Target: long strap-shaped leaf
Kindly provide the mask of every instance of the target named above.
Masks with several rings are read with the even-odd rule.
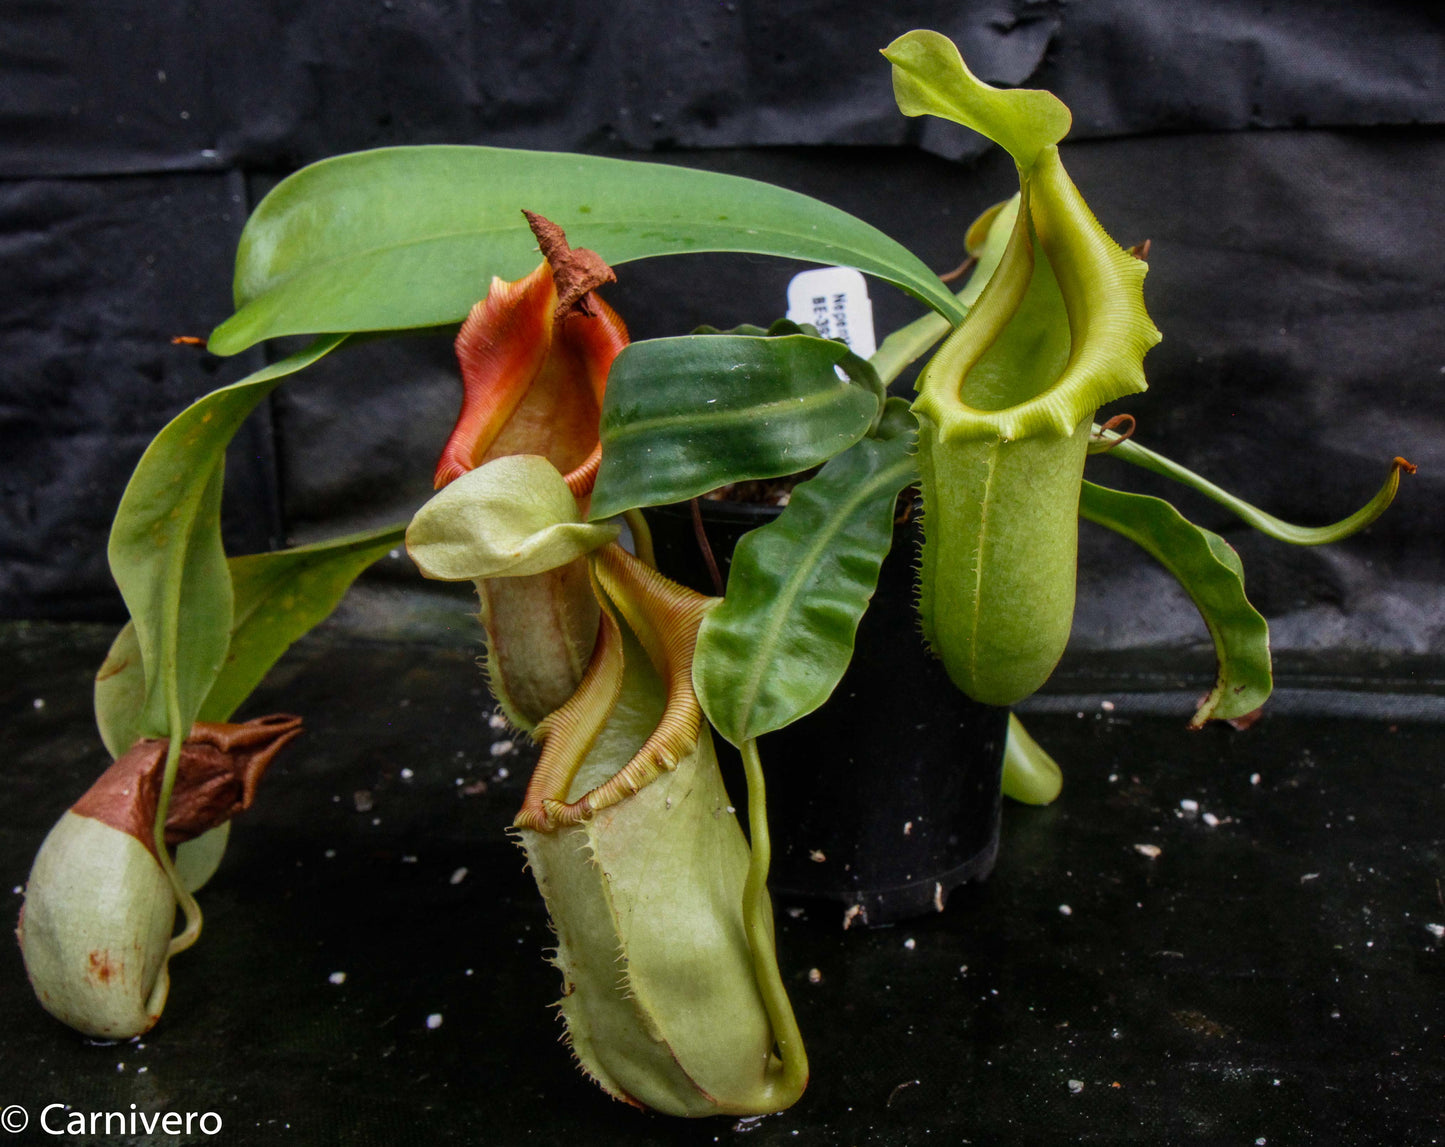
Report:
[[[879,415],[881,387],[873,370],[840,342],[798,334],[775,337],[709,333],[634,343],[620,354],[611,368],[601,419],[602,461],[591,503],[591,518],[596,521],[637,506],[669,503],[697,496],[730,482],[798,473],[839,454],[865,435]],[[855,376],[842,380],[834,368],[840,366]]]
[[[309,348],[256,372],[240,382],[208,394],[172,420],[150,444],[127,485],[112,526],[108,553],[111,570],[131,615],[145,673],[145,695],[136,729],[140,735],[168,737],[169,743],[154,827],[155,847],[186,920],[185,929],[170,942],[168,956],[193,945],[202,927],[200,910],[165,849],[164,828],[184,740],[221,668],[229,643],[233,609],[233,590],[220,535],[220,511],[225,449],[246,416],[286,376],[316,361],[346,339],[344,334],[317,339]]]
[[[456,322],[463,318],[494,275],[516,280],[536,268],[538,256],[520,209],[537,211],[564,228],[573,245],[591,247],[613,265],[644,257],[713,251],[769,254],[856,267],[894,284],[955,321],[963,316],[951,293],[917,257],[873,227],[818,200],[765,183],[688,168],[590,156],[477,147],[436,146],[383,149],[341,156],[309,166],[278,185],[258,207],[243,232],[235,277],[236,314],[214,332],[209,346],[217,353],[232,354],[263,339],[298,333],[416,328]]]
[[[1080,516],[1128,537],[1156,559],[1181,583],[1200,611],[1214,643],[1218,660],[1217,681],[1189,724],[1196,729],[1211,719],[1231,719],[1244,716],[1261,707],[1273,689],[1267,623],[1245,597],[1242,565],[1233,549],[1220,537],[1185,520],[1172,505],[1161,499],[1117,491],[1086,481],[1081,486]]]
[[[773,523],[747,533],[735,550],[725,599],[702,623],[694,664],[693,683],[711,723],[736,745],[786,725],[821,705],[830,696],[851,660],[857,626],[875,590],[880,567],[892,544],[894,508],[899,491],[917,479],[914,423],[901,399],[892,399],[879,438],[866,438],[828,463],[816,477],[797,486],[786,509]]]
[[[200,721],[226,722],[289,646],[331,613],[362,569],[403,541],[404,525],[282,551],[227,559],[234,589],[233,623],[226,660],[197,716]],[[145,697],[145,673],[134,624],[129,622],[116,637],[96,678],[94,698],[97,723],[107,749],[117,758],[133,743]],[[175,873],[188,892],[196,893],[216,871],[224,855],[231,825],[228,821],[177,847]]]
[[[201,721],[226,721],[289,647],[332,613],[361,572],[404,542],[405,524],[401,524],[280,551],[232,558],[230,564],[235,592],[235,619],[226,663],[198,714]]]
[[[1183,466],[1131,440],[1123,440],[1095,425],[1094,433],[1113,456],[1181,483],[1229,509],[1253,528],[1277,540],[1296,545],[1309,546],[1331,543],[1345,539],[1372,524],[1392,502],[1398,490],[1401,472],[1414,473],[1416,467],[1401,457],[1395,458],[1384,484],[1364,506],[1340,521],[1322,527],[1305,527],[1286,522],[1255,507]]]
[[[126,489],[112,527],[109,548],[110,567],[131,614],[145,669],[147,690],[136,732],[149,736],[184,736],[220,671],[227,650],[232,622],[232,587],[220,539],[219,512],[225,448],[247,415],[284,377],[311,364],[338,345],[346,336],[327,336],[298,353],[202,398],[173,419],[147,448]]]
[[[290,549],[227,559],[234,591],[233,621],[225,663],[199,711],[198,721],[226,722],[290,645],[331,614],[361,571],[402,542],[406,526],[399,525]],[[102,739],[113,757],[119,757],[134,741],[145,694],[145,672],[133,622],[118,633],[96,678],[94,698],[96,718]]]

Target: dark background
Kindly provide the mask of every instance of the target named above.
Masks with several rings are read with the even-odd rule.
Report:
[[[1008,161],[959,128],[898,116],[878,48],[913,26],[948,32],[983,79],[1052,88],[1074,108],[1068,169],[1116,239],[1154,242],[1146,300],[1166,339],[1146,360],[1152,391],[1121,404],[1140,418],[1140,438],[1287,518],[1332,521],[1369,497],[1397,453],[1421,466],[1385,519],[1349,543],[1301,551],[1250,536],[1217,507],[1180,493],[1179,505],[1241,548],[1253,599],[1271,619],[1282,687],[1252,731],[1182,729],[1210,670],[1203,626],[1163,573],[1121,541],[1086,526],[1073,653],[1025,718],[1066,769],[1065,797],[1048,808],[1007,807],[998,873],[912,926],[841,932],[838,905],[781,905],[779,956],[813,1057],[814,1080],[797,1108],[761,1124],[671,1121],[622,1108],[579,1079],[542,1007],[557,991],[541,902],[505,834],[536,750],[488,727],[467,594],[437,594],[399,557],[381,564],[326,630],[299,644],[258,692],[247,715],[286,707],[307,714],[305,750],[282,757],[205,896],[206,938],[175,963],[172,1002],[154,1034],[116,1048],[79,1039],[36,1007],[15,946],[0,944],[0,1105],[222,1112],[225,1143],[637,1143],[910,1147],[939,1144],[1426,1144],[1445,1140],[1440,735],[1445,693],[1440,496],[1445,468],[1445,277],[1439,250],[1445,207],[1445,45],[1438,5],[1241,0],[762,5],[748,0],[533,7],[516,2],[0,0],[0,617],[0,717],[0,868],[13,914],[44,831],[107,763],[90,721],[90,681],[122,611],[103,561],[108,522],[143,446],[184,404],[260,365],[263,350],[226,362],[169,339],[206,333],[229,313],[230,262],[247,212],[281,176],[323,155],[387,143],[479,142],[641,156],[771,179],[854,211],[947,270],[971,218],[1016,186]],[[460,395],[448,340],[411,338],[345,351],[282,388],[244,431],[228,462],[227,535],[237,553],[405,519],[423,499]],[[628,264],[609,294],[639,338],[777,317],[793,266],[765,258],[692,258]],[[875,283],[880,333],[915,316],[916,305]],[[1098,480],[1160,491],[1151,477],[1096,458]]]
[[[1146,299],[1165,340],[1146,360],[1152,391],[1120,405],[1140,417],[1140,438],[1281,515],[1316,524],[1342,516],[1370,495],[1397,453],[1421,466],[1384,522],[1349,543],[1303,552],[1252,537],[1221,510],[1183,494],[1180,505],[1243,550],[1253,599],[1272,620],[1275,649],[1383,655],[1396,664],[1444,648],[1439,517],[1445,282],[1438,245],[1445,210],[1444,55],[1440,14],[1426,4],[1054,2],[758,5],[722,2],[525,5],[513,2],[113,3],[8,2],[0,27],[0,614],[17,618],[120,619],[122,609],[103,562],[107,523],[143,445],[183,404],[257,366],[259,350],[226,362],[168,339],[206,333],[228,314],[231,258],[248,210],[277,179],[308,161],[352,149],[397,143],[476,142],[639,156],[768,178],[835,203],[878,225],[943,271],[958,262],[965,224],[1015,186],[1008,160],[960,127],[898,116],[879,47],[912,26],[949,33],[983,79],[1054,89],[1075,113],[1065,162],[1098,215],[1120,242],[1154,241]],[[231,452],[228,541],[237,553],[405,518],[422,499],[459,396],[447,340],[410,339],[337,357],[276,395]],[[639,338],[778,316],[793,266],[764,258],[700,257],[628,264],[610,294]],[[1163,573],[1121,541],[1086,526],[1075,650],[1169,648],[1204,640],[1193,611]],[[362,625],[418,634],[448,618],[399,559],[373,577],[345,616]],[[880,334],[915,315],[917,305],[873,283]],[[1155,482],[1105,460],[1090,467],[1098,480],[1160,490]]]

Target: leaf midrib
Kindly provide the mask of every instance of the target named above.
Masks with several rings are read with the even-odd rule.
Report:
[[[737,407],[723,407],[716,410],[687,412],[632,420],[608,429],[606,437],[609,444],[616,444],[628,438],[650,433],[662,429],[692,426],[716,427],[721,429],[755,421],[759,416],[775,411],[810,411],[816,408],[842,404],[849,399],[854,388],[846,383],[810,394]]]
[[[267,272],[268,285],[245,300],[244,307],[305,274],[346,266],[357,261],[411,248],[466,239],[486,239],[500,235],[525,234],[525,228],[506,224],[493,226],[480,226],[413,237],[398,242],[372,245],[329,258],[313,258],[285,272]],[[877,266],[897,268],[901,276],[907,266],[901,261],[858,250],[851,245],[819,238],[804,231],[769,226],[744,229],[746,234],[774,236],[804,243],[815,250],[867,255]],[[604,222],[590,220],[576,228],[578,235],[593,228],[664,229],[670,226],[683,226],[694,232],[734,234],[744,230],[732,225],[697,223],[685,218],[664,222],[645,217],[619,216]],[[687,243],[685,253],[752,252],[752,246],[700,247]],[[653,256],[661,252],[617,256],[610,260],[620,263]],[[908,274],[909,281],[922,282],[916,275]]]
[[[831,540],[839,535],[859,505],[894,477],[899,470],[906,470],[911,464],[911,458],[905,456],[860,485],[844,504],[845,512],[834,515],[831,521],[833,528],[821,532],[806,552],[807,561],[798,563],[794,573],[783,584],[783,591],[775,598],[776,606],[769,612],[770,622],[765,627],[759,649],[773,650],[791,612],[791,605],[802,592],[802,584],[807,574],[816,567],[819,555]],[[745,676],[746,688],[740,692],[747,699],[746,710],[749,719],[744,728],[749,726],[761,684],[766,658],[757,656],[751,659],[749,673]],[[748,731],[748,738],[757,735]]]

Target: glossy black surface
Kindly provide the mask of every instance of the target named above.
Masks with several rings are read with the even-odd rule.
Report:
[[[839,911],[778,904],[780,959],[810,1050],[814,1081],[793,1111],[740,1128],[732,1118],[679,1123],[613,1104],[576,1073],[546,1005],[559,991],[542,906],[504,829],[519,801],[530,751],[499,751],[471,649],[357,642],[331,636],[308,639],[284,663],[248,711],[302,711],[309,731],[275,766],[256,808],[238,822],[224,868],[201,896],[208,920],[200,945],[175,960],[173,994],[160,1026],[138,1043],[96,1047],[59,1026],[34,1004],[14,945],[0,946],[0,1106],[66,1103],[81,1111],[216,1111],[222,1133],[151,1141],[247,1144],[813,1144],[1427,1144],[1444,1139],[1445,909],[1439,697],[1303,690],[1248,732],[1184,730],[1187,694],[1127,691],[1123,677],[1087,696],[1041,698],[1028,723],[1066,769],[1065,795],[1047,810],[1006,806],[998,867],[990,881],[957,890],[944,912],[895,928],[842,930]],[[13,912],[43,833],[106,763],[90,721],[89,679],[109,637],[98,629],[14,624],[0,631],[0,875]],[[55,1142],[32,1127],[14,1142]],[[1353,715],[1329,715],[1343,695]]]

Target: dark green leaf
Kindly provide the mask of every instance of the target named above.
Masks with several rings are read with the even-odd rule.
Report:
[[[1190,726],[1198,728],[1211,719],[1232,719],[1245,716],[1262,706],[1273,688],[1267,623],[1245,597],[1242,566],[1235,551],[1220,537],[1185,520],[1171,504],[1161,499],[1120,492],[1085,481],[1081,487],[1080,516],[1132,539],[1159,562],[1180,582],[1200,611],[1214,643],[1219,664],[1216,684],[1193,718]]]
[[[591,516],[595,521],[639,506],[669,503],[697,496],[730,482],[787,475],[809,469],[846,450],[869,430],[880,410],[876,375],[840,342],[799,335],[770,338],[720,334],[687,336],[632,344],[613,362],[601,417],[602,462],[593,496]],[[854,379],[841,380],[834,367],[860,364]]]
[[[775,321],[766,329],[753,324],[741,324],[725,331],[708,325],[700,326],[690,333],[695,334],[743,335],[751,337],[779,337],[789,335],[804,335],[814,339],[822,336],[814,325],[783,318]],[[887,388],[873,362],[862,358],[848,349],[838,361],[837,366],[854,382],[865,387],[875,394],[881,409],[887,398]]]
[[[231,354],[264,339],[290,334],[411,328],[458,322],[486,292],[492,275],[514,280],[534,270],[540,260],[520,210],[537,211],[564,227],[573,246],[591,247],[614,265],[649,256],[714,251],[753,252],[856,267],[894,284],[957,321],[963,314],[949,291],[920,260],[874,227],[816,200],[769,184],[687,168],[581,155],[473,147],[435,146],[384,149],[341,156],[309,166],[281,183],[261,203],[243,230],[235,278],[236,314],[213,333],[210,346],[215,353]]]
[[[109,547],[110,568],[130,611],[145,673],[145,700],[135,728],[136,735],[163,736],[188,730],[223,665],[232,624],[232,588],[220,539],[219,510],[226,447],[245,417],[284,377],[312,363],[338,345],[346,336],[327,336],[302,351],[202,398],[171,421],[148,447],[127,486],[113,524]]]
[[[784,726],[821,705],[833,691],[851,659],[857,625],[876,587],[879,568],[892,543],[897,493],[916,479],[913,424],[901,400],[889,400],[907,422],[885,417],[882,431],[890,437],[866,438],[828,463],[816,477],[796,487],[787,507],[775,522],[748,533],[736,547],[724,602],[709,613],[701,627],[694,665],[694,684],[708,719],[734,745]]]

